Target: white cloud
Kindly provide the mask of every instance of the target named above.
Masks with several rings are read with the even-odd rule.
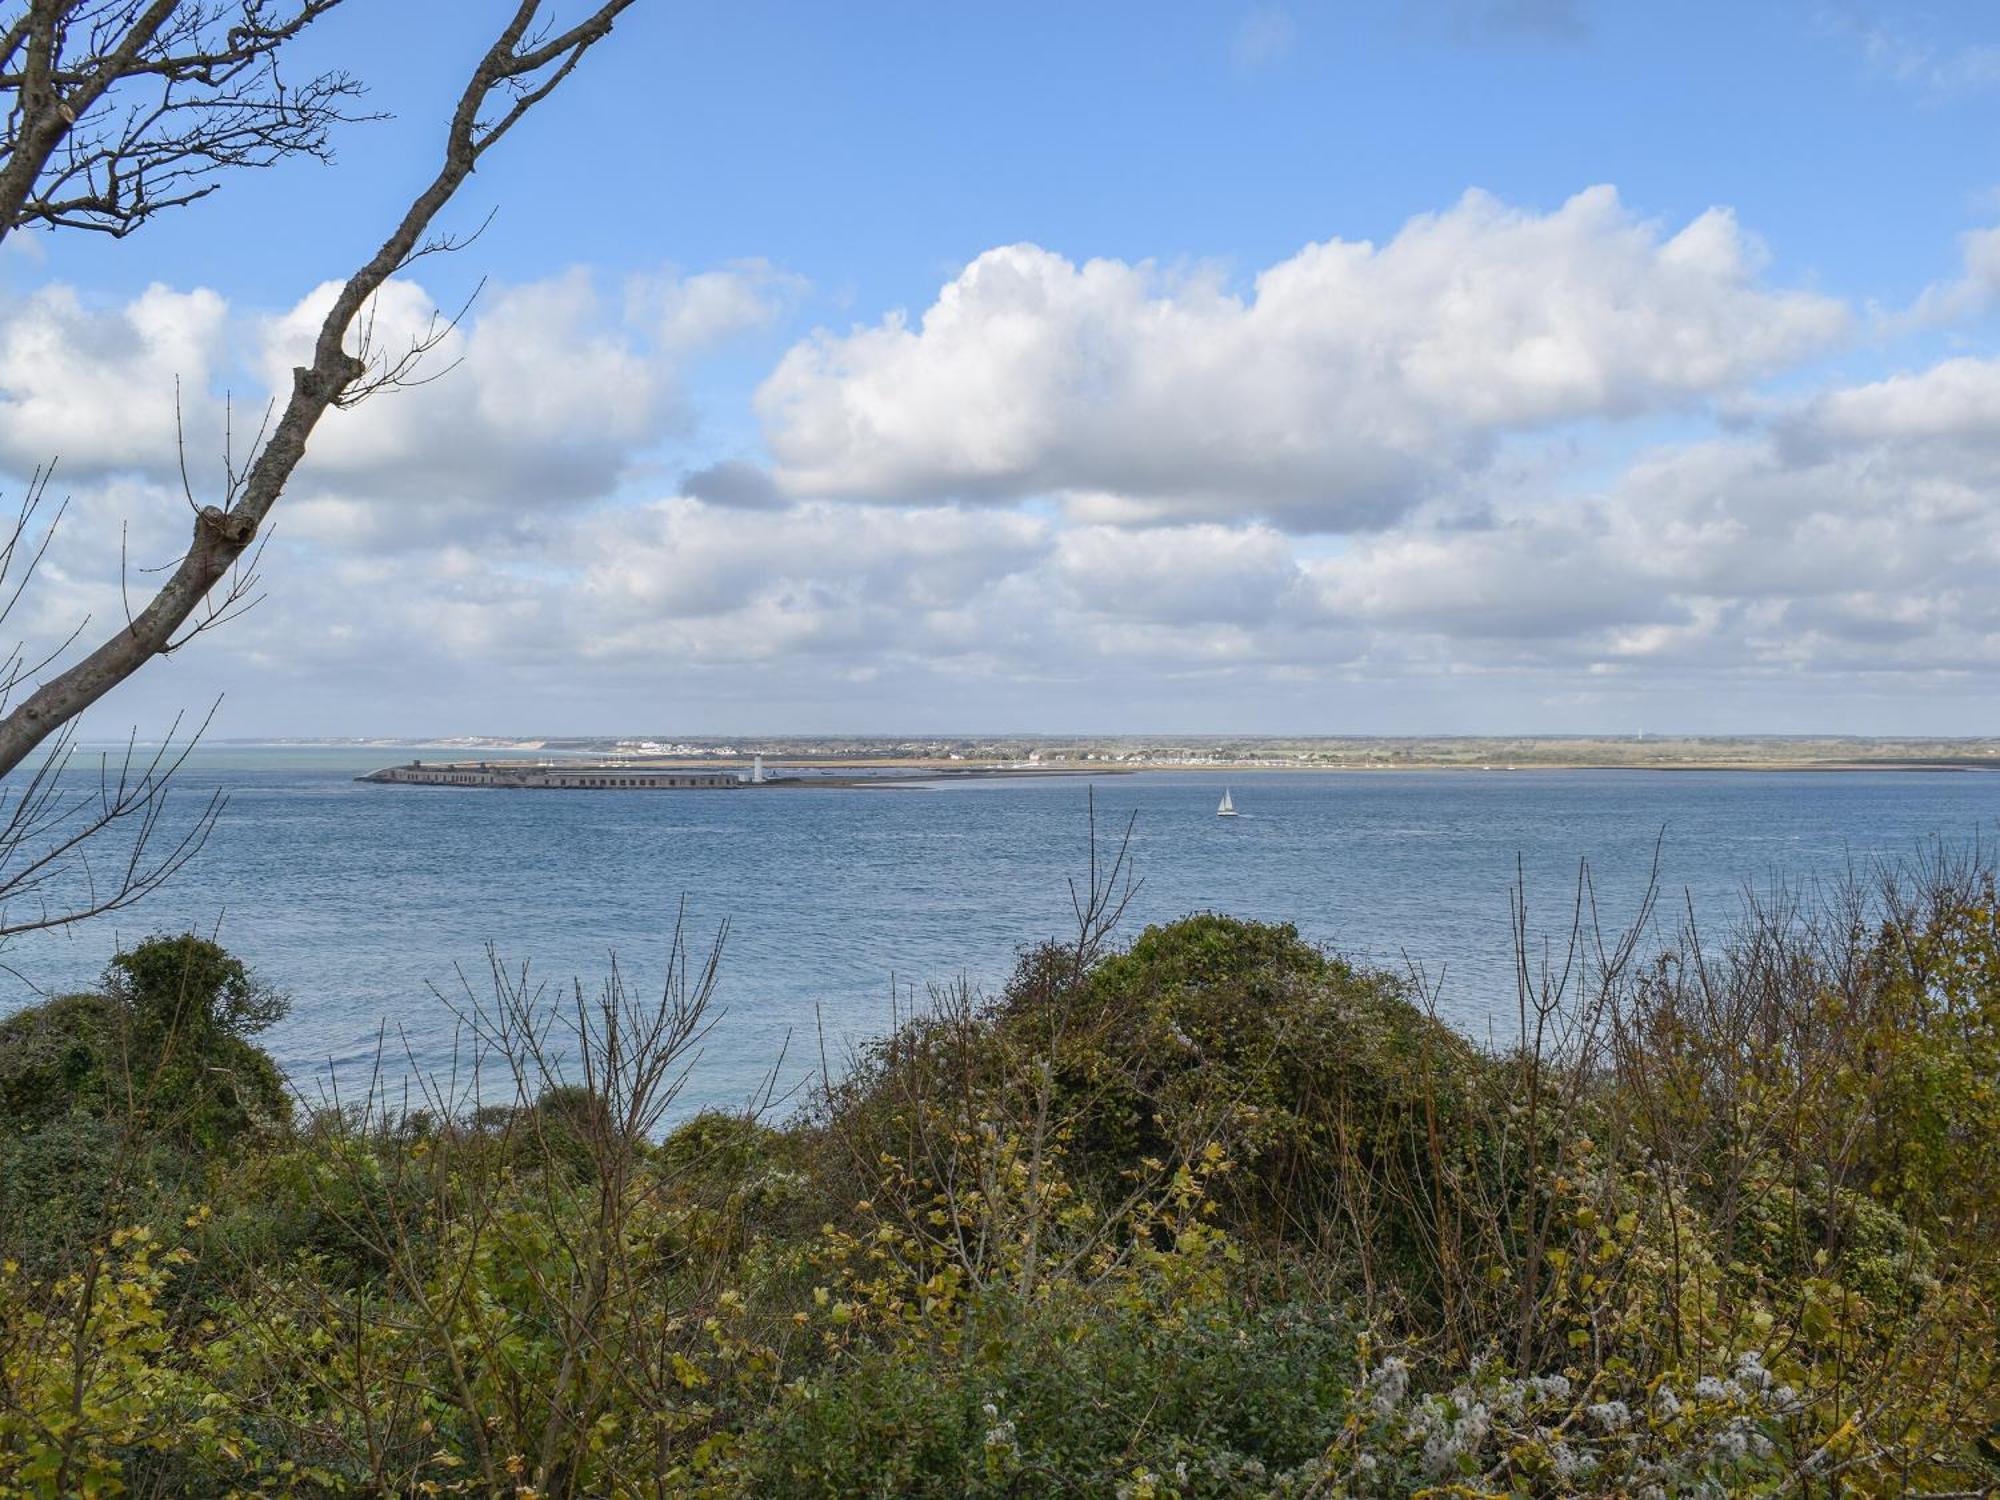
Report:
[[[1604,189],[1535,215],[1475,195],[1380,245],[1318,244],[1263,272],[1241,297],[1214,275],[1064,259],[1027,245],[980,256],[914,326],[894,320],[797,345],[762,390],[775,467],[734,459],[696,469],[680,494],[644,500],[636,457],[687,416],[680,382],[693,350],[762,325],[789,285],[755,266],[602,288],[581,272],[492,293],[438,352],[443,379],[331,420],[280,514],[260,613],[147,676],[186,703],[247,678],[288,704],[318,683],[361,728],[539,729],[592,702],[597,723],[719,703],[743,710],[706,723],[823,724],[849,700],[933,725],[1103,723],[1124,704],[1264,704],[1267,726],[1358,727],[1321,704],[1633,702],[1670,687],[1697,708],[1740,689],[1750,717],[1783,685],[1814,684],[1824,703],[1873,682],[1883,700],[2000,678],[2000,359],[1960,358],[1783,398],[1748,387],[1840,333],[1846,313],[1830,300],[1764,285],[1754,244],[1720,211],[1672,231],[1639,221]],[[212,294],[155,290],[106,312],[57,289],[8,305],[0,322],[0,461],[15,466],[58,430],[101,457],[75,484],[72,521],[16,622],[34,639],[61,635],[85,608],[116,621],[121,550],[135,570],[171,558],[188,525],[172,461],[172,373],[218,387],[247,336],[274,382],[314,323],[313,299],[267,323],[230,313]],[[391,350],[429,322],[431,298],[401,283],[384,298],[374,333]],[[1653,445],[1622,457],[1581,422],[1665,411],[1688,420],[1642,427]],[[1965,282],[2000,280],[2000,238],[1967,241]],[[387,725],[380,668],[388,659],[414,682]]]
[[[1920,372],[1900,374],[1867,384],[1828,392],[1816,398],[1782,425],[1793,442],[1816,446],[1879,443],[1976,450],[2000,458],[2000,360],[1963,357],[1945,360]]]
[[[488,291],[453,328],[425,287],[403,279],[385,286],[356,333],[391,363],[418,342],[436,337],[410,388],[382,391],[351,410],[329,411],[317,430],[280,514],[288,529],[346,545],[403,546],[520,523],[603,496],[620,484],[644,450],[693,423],[682,381],[685,366],[721,341],[766,323],[801,283],[760,261],[709,273],[636,277],[613,299],[583,270]],[[329,282],[277,315],[234,312],[217,293],[153,286],[124,305],[96,309],[63,284],[0,305],[0,470],[18,477],[56,457],[64,476],[88,483],[120,471],[179,486],[176,392],[185,422],[188,466],[200,500],[212,499],[221,474],[226,419],[241,468],[267,405],[289,393],[292,367],[304,361],[336,288]]]
[[[899,515],[820,503],[754,518],[692,500],[678,499],[600,513],[578,537],[578,597],[593,619],[599,650],[654,649],[665,643],[705,658],[763,658],[789,650],[823,650],[836,646],[881,650],[919,650],[940,622],[1036,562],[1048,545],[1047,526],[1028,517],[943,507]]]
[[[526,524],[606,495],[621,484],[640,455],[667,436],[687,434],[694,420],[681,380],[687,362],[732,337],[765,324],[802,283],[760,261],[690,276],[667,274],[633,279],[614,303],[585,269],[491,292],[426,357],[418,373],[435,377],[410,389],[385,391],[349,411],[330,412],[315,435],[287,505],[295,524],[311,535],[367,546],[405,546],[442,536],[489,535],[493,528]],[[437,304],[415,283],[397,281],[385,288],[374,317],[374,344],[390,359],[433,332]],[[265,379],[277,390],[304,353],[336,289],[326,284],[263,329]]]
[[[1303,578],[1286,539],[1268,527],[1206,524],[1138,530],[1083,526],[1065,530],[1056,545],[1054,571],[1076,611],[1140,623],[1254,624],[1269,621],[1284,611]]]
[[[1884,332],[1892,334],[1941,326],[1984,315],[2000,295],[2000,228],[1988,227],[1967,232],[1960,238],[1962,269],[1957,278],[1929,285],[1907,310],[1879,318]]]
[[[1480,486],[1477,505],[1428,506],[1380,531],[1321,544],[1254,522],[1106,526],[994,507],[939,505],[899,509],[821,499],[750,513],[688,497],[586,504],[534,538],[504,534],[388,553],[281,538],[267,567],[271,601],[246,629],[222,632],[184,659],[226,686],[243,670],[359,683],[390,657],[425,691],[400,710],[425,722],[442,683],[464,703],[440,728],[538,728],[563,719],[554,705],[592,704],[599,723],[631,704],[681,722],[794,724],[864,691],[876,711],[937,724],[1096,722],[1122,704],[1171,705],[1192,692],[1232,713],[1254,703],[1268,726],[1355,726],[1324,704],[1463,703],[1468,730],[1547,698],[1587,715],[1621,703],[1641,727],[1690,723],[1732,701],[1735,727],[1765,727],[1772,693],[1851,696],[1873,682],[1871,701],[1920,703],[1927,692],[1992,692],[2000,658],[2000,449],[1986,440],[2000,423],[1970,397],[1934,419],[1921,392],[1985,376],[1946,364],[1898,380],[1824,391],[1766,427],[1653,447],[1599,485],[1549,484],[1545,470]],[[100,544],[62,558],[62,600],[116,613],[115,559]],[[124,489],[88,500],[96,511],[139,503]]]
[[[1079,265],[1031,244],[986,251],[949,284],[915,326],[899,315],[843,335],[823,332],[790,351],[757,395],[780,482],[789,493],[923,504],[950,497],[1001,501],[1043,493],[1106,493],[1137,515],[1217,519],[1260,514],[1295,530],[1379,527],[1486,460],[1499,437],[1588,417],[1617,417],[1694,402],[1784,366],[1840,335],[1847,313],[1829,298],[1759,286],[1760,251],[1725,210],[1710,210],[1673,234],[1631,215],[1611,188],[1592,188],[1547,215],[1518,210],[1476,191],[1445,212],[1414,219],[1387,245],[1335,240],[1313,245],[1259,274],[1249,297],[1237,297],[1212,273],[1171,276],[1153,267],[1103,259]]]
[[[19,474],[58,458],[65,474],[87,476],[134,468],[170,469],[176,452],[176,381],[193,418],[192,442],[207,435],[208,386],[226,350],[227,304],[205,288],[182,293],[156,283],[122,308],[88,308],[73,288],[55,284],[0,309],[0,466]]]
[[[632,455],[684,417],[670,368],[608,315],[589,276],[576,270],[550,281],[500,290],[487,298],[468,327],[446,331],[417,370],[429,383],[382,391],[350,410],[331,411],[320,423],[294,484],[291,508],[309,531],[350,540],[394,540],[461,519],[465,512],[504,512],[572,504],[614,488]],[[371,314],[370,345],[390,362],[439,331],[437,304],[422,286],[400,280],[384,288]],[[328,282],[262,328],[262,374],[269,389],[284,390],[292,366],[303,361],[337,287]]]
[[[2000,621],[2000,508],[1989,499],[2000,479],[2000,450],[1989,427],[1979,442],[1938,447],[1936,432],[1970,430],[1923,411],[1903,393],[1863,387],[1825,393],[1778,431],[1664,447],[1642,457],[1602,492],[1578,497],[1524,496],[1497,504],[1491,527],[1467,531],[1414,522],[1307,568],[1329,615],[1374,628],[1408,651],[1430,642],[1451,659],[1535,670],[1572,666],[1702,669],[1720,680],[1732,673],[1838,674],[1860,671],[1996,670],[1992,649]]]
[[[682,674],[738,664],[794,676],[806,662],[877,675],[913,671],[1015,682],[1166,680],[1205,673],[1303,673],[1299,681],[1460,673],[1706,675],[1971,670],[2000,627],[2000,510],[1981,498],[2000,477],[2000,456],[1946,474],[1925,442],[1849,433],[1809,451],[1769,433],[1668,445],[1644,454],[1601,490],[1571,495],[1536,489],[1491,496],[1482,525],[1427,512],[1327,551],[1258,523],[1110,527],[1042,520],[1014,511],[942,505],[901,511],[822,500],[751,515],[687,498],[589,510],[550,548],[466,552],[433,585],[450,603],[446,644],[469,657],[588,662],[593,670]]]
[[[682,358],[745,332],[769,328],[786,305],[798,298],[805,290],[805,279],[785,272],[762,260],[747,260],[724,269],[680,277],[664,277],[642,284],[636,291],[637,301],[656,318],[661,348]]]
[[[1600,704],[1673,685],[1689,706],[1719,701],[1737,684],[1809,684],[1845,694],[1867,679],[1893,697],[2000,675],[2000,444],[2000,400],[1978,362],[1950,362],[1894,380],[1825,391],[1761,429],[1655,446],[1597,487],[1551,485],[1544,470],[1480,488],[1478,506],[1428,506],[1383,530],[1322,545],[1253,521],[1111,526],[972,505],[890,508],[821,499],[751,513],[689,497],[586,504],[546,531],[381,553],[282,539],[267,569],[272,599],[253,627],[218,635],[190,658],[335,678],[394,657],[416,681],[486,683],[516,728],[536,705],[601,694],[636,703],[822,703],[838,684],[863,685],[883,704],[1059,701],[1068,715],[1210,683],[1222,702],[1293,702],[1308,717],[1320,694],[1352,695],[1371,683],[1409,703],[1432,681],[1500,705],[1532,690]],[[61,555],[60,598],[116,614],[115,562],[98,527],[95,545]],[[87,498],[92,514],[139,502],[128,487]]]

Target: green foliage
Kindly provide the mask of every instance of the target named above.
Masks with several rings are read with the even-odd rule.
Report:
[[[36,1272],[72,1265],[91,1240],[124,1217],[174,1216],[174,1204],[186,1202],[199,1168],[177,1149],[160,1141],[133,1140],[107,1121],[79,1112],[26,1128],[0,1131],[0,1255],[12,1256]]]
[[[1379,1185],[1374,1246],[1402,1256],[1404,1275],[1418,1269],[1408,1252],[1420,1231],[1396,1203],[1427,1201],[1435,1169],[1457,1170],[1487,1145],[1478,1105],[1492,1086],[1494,1069],[1465,1040],[1412,1004],[1393,977],[1361,971],[1302,942],[1295,929],[1206,914],[1145,931],[1128,950],[1099,963],[1072,998],[1015,997],[1004,1023],[1034,1025],[1051,1005],[1071,1008],[1093,1022],[1058,1049],[1059,1073],[1072,1096],[1088,1102],[1077,1154],[1100,1168],[1126,1169],[1141,1158],[1185,1154],[1212,1140],[1246,1164],[1225,1195],[1229,1218],[1248,1233],[1318,1243],[1343,1236],[1341,1185],[1364,1181]],[[1435,1142],[1449,1153],[1442,1163],[1431,1154]]]
[[[1123,952],[1037,949],[991,1006],[960,990],[880,1044],[806,1116],[787,1125],[701,1114],[662,1134],[621,1129],[638,1077],[671,1078],[672,1032],[591,1058],[602,1094],[566,1086],[532,1052],[508,1054],[517,1104],[416,1118],[362,1109],[288,1125],[262,1094],[252,1036],[279,1008],[234,959],[196,938],[156,939],[119,962],[100,996],[67,998],[0,1024],[0,1244],[42,1248],[0,1255],[0,1496],[155,1494],[632,1496],[1615,1496],[1976,1494],[2000,1481],[2000,1258],[1994,1234],[2000,967],[1990,887],[1958,880],[1824,932],[1762,927],[1720,957],[1673,955],[1593,1005],[1547,1011],[1554,1042],[1489,1054],[1437,1022],[1402,983],[1315,950],[1292,929],[1207,914],[1145,931]]]
[[[1948,1226],[1955,1234],[1991,1237],[2000,1231],[2000,898],[1990,874],[1967,888],[1885,924],[1868,956],[1869,1005],[1864,1051],[1842,1084],[1852,1112],[1873,1120],[1870,1190],[1909,1218],[1928,1226]]]
[[[123,1066],[124,1018],[116,1002],[103,995],[71,995],[19,1011],[0,1021],[0,1112],[16,1128],[44,1123],[74,1111],[100,1118],[117,1105]]]
[[[165,1306],[171,1275],[190,1258],[183,1248],[161,1250],[150,1227],[119,1229],[77,1269],[37,1285],[12,1261],[0,1263],[0,1469],[0,1497],[9,1500],[64,1500],[73,1496],[114,1496],[126,1493],[135,1474],[173,1472],[186,1482],[198,1475],[211,1482],[241,1459],[248,1443],[233,1420],[232,1403],[190,1370]],[[225,1486],[203,1483],[181,1489],[218,1493]]]
[[[974,1313],[958,1352],[911,1338],[872,1348],[786,1390],[747,1434],[729,1479],[737,1493],[770,1496],[989,1496],[1112,1492],[1120,1486],[1143,1488],[1150,1473],[1163,1494],[1261,1497],[1316,1459],[1343,1431],[1353,1332],[1314,1307],[1229,1303],[1171,1321],[1121,1299],[1084,1297],[1025,1307],[1004,1300]]]
[[[288,1013],[289,999],[256,981],[242,962],[212,941],[190,933],[156,936],[113,958],[105,974],[106,993],[125,1005],[144,1044],[162,1052],[175,1038],[188,1037],[198,1046],[216,1037],[244,1038],[264,1030]]]
[[[204,1150],[220,1148],[251,1134],[281,1129],[291,1113],[283,1078],[267,1055],[246,1039],[284,1015],[289,1000],[258,983],[240,962],[211,941],[184,934],[151,938],[113,959],[105,973],[103,994],[69,996],[18,1012],[0,1023],[0,1112],[16,1128],[45,1126],[72,1114],[125,1123],[144,1135]]]

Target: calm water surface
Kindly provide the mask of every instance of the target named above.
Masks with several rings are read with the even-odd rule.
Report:
[[[484,945],[555,978],[601,976],[614,951],[627,972],[651,986],[682,899],[697,943],[730,922],[720,999],[725,1008],[685,1102],[740,1103],[791,1038],[794,1075],[817,1052],[816,1015],[837,1044],[876,1035],[889,1025],[892,989],[965,977],[992,987],[1022,945],[1059,933],[1069,918],[1067,880],[1086,866],[1085,780],[1006,781],[903,789],[778,788],[728,793],[525,793],[364,785],[351,777],[394,757],[375,750],[204,751],[174,795],[189,812],[216,786],[229,791],[229,808],[197,863],[145,904],[67,935],[19,938],[4,957],[17,973],[0,977],[0,1011],[92,978],[120,942],[191,924],[209,930],[296,999],[293,1014],[266,1041],[296,1077],[368,1056],[381,1021],[401,1026],[425,1059],[441,1060],[450,1043],[451,1016],[428,988],[485,971]],[[1445,1010],[1476,1035],[1512,1022],[1507,892],[1522,861],[1538,928],[1559,929],[1580,858],[1590,862],[1608,918],[1630,915],[1660,837],[1667,905],[1689,900],[1707,920],[1726,919],[1749,887],[1839,875],[1848,865],[1913,854],[1932,838],[1991,840],[2000,820],[2000,773],[1368,772],[1108,776],[1095,783],[1101,829],[1137,816],[1131,852],[1142,881],[1130,928],[1205,908],[1296,922],[1305,933],[1364,959],[1443,970]],[[1213,816],[1225,782],[1243,816]]]

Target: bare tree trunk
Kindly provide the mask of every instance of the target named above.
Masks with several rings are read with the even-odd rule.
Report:
[[[204,506],[197,513],[191,545],[167,581],[142,609],[80,661],[51,677],[0,719],[0,776],[12,771],[49,735],[90,706],[152,658],[177,648],[175,635],[248,548],[303,457],[314,429],[330,407],[351,405],[398,374],[399,365],[369,362],[346,347],[350,329],[372,296],[416,257],[449,245],[423,239],[434,219],[474,170],[485,151],[564,80],[633,0],[606,0],[589,17],[553,38],[522,46],[541,9],[541,0],[519,0],[514,16],[481,60],[458,103],[448,132],[442,165],[376,253],[347,280],[319,329],[311,364],[294,369],[292,390],[279,419],[228,507]],[[507,107],[491,122],[480,116],[499,90]]]
[[[51,159],[78,119],[88,112],[115,80],[125,75],[172,15],[180,0],[156,0],[133,22],[118,48],[104,60],[95,78],[78,86],[73,96],[62,94],[54,76],[59,31],[79,0],[32,0],[27,14],[17,25],[24,42],[25,62],[17,95],[21,125],[4,168],[0,168],[0,240],[22,221],[27,204]]]
[[[361,86],[344,72],[324,73],[292,86],[276,67],[282,49],[344,0],[145,0],[31,0],[0,29],[0,237],[24,226],[83,228],[123,237],[162,209],[191,203],[217,189],[221,175],[236,168],[267,165],[298,153],[327,158],[329,127],[354,117],[344,111]]]

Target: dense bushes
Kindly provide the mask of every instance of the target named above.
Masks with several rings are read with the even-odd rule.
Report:
[[[1290,929],[1204,914],[1107,945],[1109,902],[1087,893],[1075,943],[1034,950],[991,1004],[961,987],[875,1046],[791,1125],[700,1115],[667,1130],[677,1081],[700,1039],[713,966],[678,964],[664,1001],[499,989],[467,1026],[502,1094],[455,1095],[431,1079],[416,1111],[363,1106],[290,1124],[247,1037],[276,1007],[236,962],[197,938],[157,940],[115,966],[103,989],[0,1024],[10,1209],[0,1239],[0,1494],[219,1494],[1399,1496],[1980,1493],[1995,1484],[2000,991],[1993,886],[1982,870],[1940,864],[1862,899],[1754,913],[1720,951],[1684,937],[1648,966],[1594,940],[1522,992],[1520,1045],[1488,1053],[1436,1021],[1416,986],[1318,952]]]
[[[1084,1298],[987,1311],[971,1334],[976,1354],[899,1343],[859,1351],[804,1387],[782,1392],[748,1434],[732,1483],[747,1494],[986,1496],[1092,1493],[1164,1484],[1168,1491],[1257,1497],[1304,1471],[1339,1438],[1349,1410],[1343,1386],[1355,1330],[1322,1308],[1226,1301],[1166,1317],[1156,1305]]]
[[[0,1232],[21,1262],[38,1269],[74,1262],[92,1240],[127,1222],[174,1217],[174,1205],[194,1199],[210,1160],[281,1139],[292,1112],[285,1083],[269,1057],[248,1039],[284,1014],[286,999],[254,981],[242,963],[210,941],[186,934],[149,939],[112,960],[99,993],[64,996],[0,1019]]]
[[[256,982],[242,963],[210,940],[184,934],[152,938],[111,960],[100,993],[63,997],[0,1020],[0,1112],[14,1125],[44,1125],[69,1115],[127,1120],[149,1136],[210,1150],[230,1146],[248,1134],[275,1131],[290,1118],[290,1101],[282,1079],[269,1057],[247,1040],[284,1016],[289,1000]]]

